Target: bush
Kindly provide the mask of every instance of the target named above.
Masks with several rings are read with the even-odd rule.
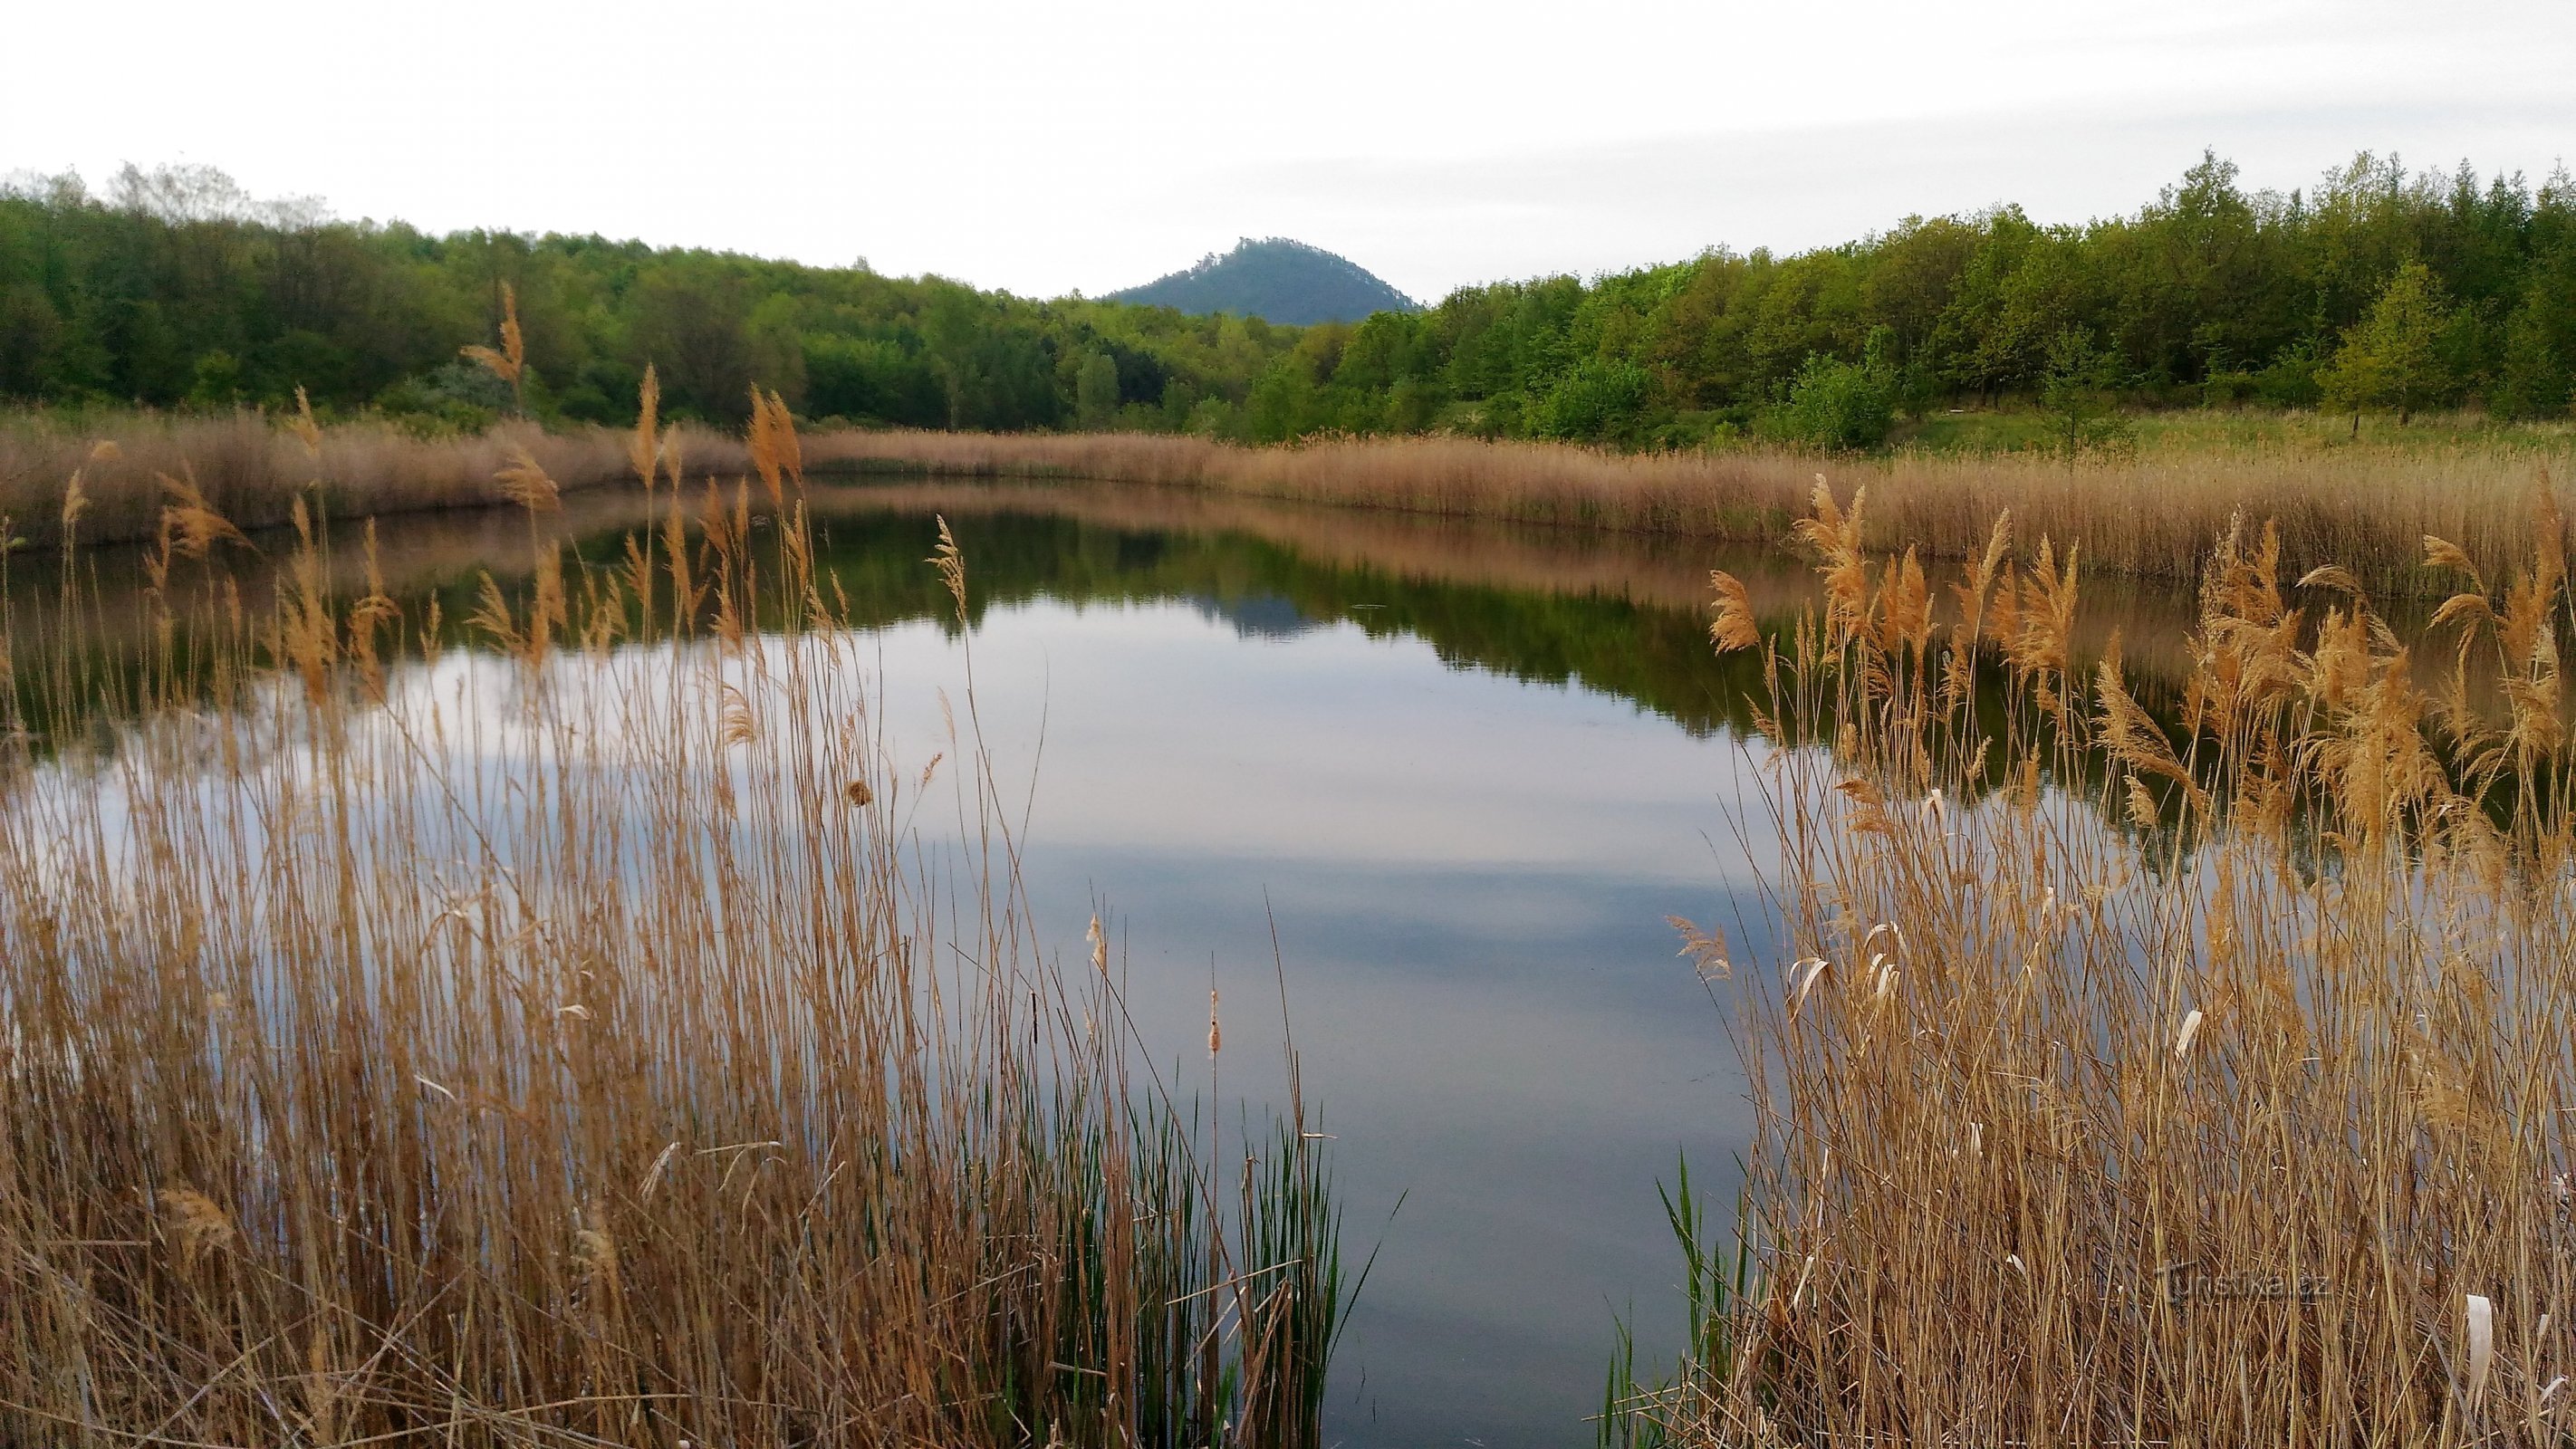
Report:
[[[1764,432],[1777,439],[1835,451],[1864,451],[1884,444],[1895,419],[1895,386],[1887,369],[1868,363],[1851,363],[1813,353],[1790,386],[1785,401],[1764,419]]]
[[[1538,437],[1569,440],[1596,440],[1623,429],[1642,409],[1649,382],[1643,369],[1625,360],[1586,359],[1567,372],[1533,410],[1531,431]]]

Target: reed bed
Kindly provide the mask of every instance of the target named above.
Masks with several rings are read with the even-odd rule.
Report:
[[[2524,560],[2508,574],[2480,573],[2451,542],[2424,540],[2421,557],[2452,592],[2410,646],[2341,568],[2288,582],[2276,530],[2230,529],[2208,560],[2184,708],[2165,726],[2139,709],[2117,653],[2086,670],[2069,665],[2081,574],[2073,550],[2012,546],[2017,519],[1961,570],[1948,611],[1915,556],[1872,562],[1861,507],[1820,492],[1805,529],[1825,585],[1823,610],[1786,636],[1764,637],[1733,579],[1718,578],[1717,643],[1768,659],[1766,814],[1747,828],[1776,842],[1779,961],[1733,962],[1722,932],[1685,936],[1707,975],[1735,979],[1760,1126],[1732,1253],[1685,1196],[1675,1215],[1689,1248],[1694,1353],[1662,1391],[1616,1395],[1603,1425],[1611,1442],[1700,1444],[2513,1444],[2576,1439],[2576,1205],[2569,1132],[2576,1101],[2576,825],[2558,639],[2571,622],[2561,517],[2546,490],[2523,512]],[[2433,653],[2449,682],[2427,688],[2409,652]]]
[[[2561,435],[2426,445],[2326,445],[2301,432],[2231,441],[2168,428],[2176,441],[2120,456],[1899,452],[1879,458],[1828,459],[1776,449],[1627,454],[1566,444],[1484,441],[1453,436],[1328,439],[1257,449],[1179,435],[1008,435],[832,429],[802,439],[805,465],[816,472],[898,472],[967,477],[1120,481],[1346,508],[1771,545],[1787,538],[1820,466],[1842,487],[1870,489],[1869,547],[1955,560],[1976,553],[1995,514],[2009,509],[2032,536],[2083,537],[2094,569],[2187,583],[2196,577],[2210,540],[2239,515],[2273,520],[2294,569],[2334,560],[2390,596],[2422,586],[2416,543],[2428,533],[2452,540],[2484,568],[2505,569],[2525,546],[2523,505],[2537,476],[2568,474],[2572,457]],[[564,489],[593,487],[627,475],[623,435],[593,427],[555,434],[510,424],[482,436],[426,441],[369,421],[313,429],[309,419],[243,413],[227,418],[123,417],[86,431],[36,416],[0,428],[0,517],[36,545],[51,544],[65,478],[85,467],[93,505],[87,538],[149,539],[164,495],[158,478],[192,467],[209,502],[245,528],[284,524],[297,494],[328,478],[334,514],[351,517],[501,502],[492,479],[523,449]],[[736,474],[749,466],[742,441],[702,431],[674,434],[693,467]],[[107,459],[88,457],[100,436],[118,445]]]
[[[1017,841],[966,693],[950,736],[907,753],[881,735],[867,649],[812,560],[795,437],[777,408],[749,444],[760,482],[682,490],[678,451],[650,427],[619,444],[651,506],[617,566],[572,568],[539,526],[557,485],[525,455],[494,485],[526,510],[533,562],[515,586],[486,577],[470,651],[386,594],[370,528],[331,536],[297,503],[295,546],[261,598],[216,565],[235,530],[196,493],[173,495],[142,563],[161,625],[123,646],[84,649],[83,569],[66,566],[42,650],[0,627],[0,674],[17,659],[0,784],[0,1443],[433,1444],[1310,1445],[1343,1284],[1324,1172],[1301,1116],[1220,1136],[1145,1062],[1100,922],[1087,960],[1060,971],[1020,893]],[[966,560],[945,546],[934,563],[966,617]],[[335,553],[358,555],[360,585],[337,591]],[[1221,1045],[1211,1002],[1207,1088]],[[57,520],[76,555],[78,506]]]
[[[2449,537],[2487,568],[2503,569],[2527,547],[2525,501],[2544,468],[2567,473],[2564,454],[2493,444],[2432,447],[2198,446],[2068,462],[2036,454],[1962,455],[1904,452],[1877,459],[1832,460],[1772,449],[1633,454],[1560,444],[1491,442],[1455,437],[1336,439],[1261,450],[1154,435],[994,436],[898,431],[833,433],[817,441],[814,457],[833,466],[895,468],[981,476],[1121,478],[1341,506],[1766,543],[1786,540],[1820,466],[1846,491],[1866,486],[1872,500],[1866,545],[1882,552],[1914,547],[1930,558],[1967,558],[1982,549],[1991,519],[2008,509],[2031,536],[2082,537],[2093,568],[2184,581],[2195,578],[2210,541],[2238,516],[2273,519],[2286,557],[2298,567],[2337,560],[2380,589],[2411,587],[2421,537]]]
[[[14,535],[42,548],[58,546],[66,483],[78,473],[89,501],[80,532],[90,543],[153,539],[169,494],[162,478],[185,480],[224,519],[245,530],[285,527],[299,498],[332,517],[359,518],[441,508],[493,506],[510,501],[496,478],[524,455],[561,489],[591,488],[632,478],[627,434],[598,426],[549,431],[531,423],[504,423],[483,434],[425,438],[374,420],[321,425],[304,412],[279,418],[248,410],[222,415],[123,414],[106,420],[23,415],[0,425],[0,514]],[[743,440],[695,427],[665,430],[669,445],[691,468],[734,476],[751,467]]]

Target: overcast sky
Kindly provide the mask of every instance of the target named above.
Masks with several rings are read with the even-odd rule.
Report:
[[[1713,245],[1793,249],[1845,240],[1899,219],[2017,201],[2045,221],[2132,211],[2211,145],[2241,164],[2248,185],[2292,188],[2362,148],[2542,176],[2576,149],[2576,4],[2568,0],[2163,0],[2150,6],[2058,0],[1898,0],[1840,4],[1330,0],[1251,5],[1202,0],[963,0],[902,5],[801,0],[733,7],[652,0],[456,0],[430,8],[334,3],[22,3],[6,17],[0,172],[76,167],[97,183],[126,160],[210,162],[261,194],[319,193],[338,215],[605,234],[951,277],[1037,296],[1132,286],[1248,235],[1289,235],[1344,253],[1420,298],[1480,280],[1676,260]]]

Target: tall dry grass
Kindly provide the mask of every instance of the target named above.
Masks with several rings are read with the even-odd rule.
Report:
[[[24,413],[0,423],[0,514],[11,536],[48,549],[58,544],[66,482],[78,472],[88,500],[80,536],[90,542],[150,540],[171,494],[164,478],[191,483],[211,507],[243,530],[281,528],[290,523],[297,500],[331,517],[358,518],[430,509],[502,505],[510,501],[496,477],[523,452],[564,489],[594,488],[632,476],[626,432],[594,427],[549,431],[529,422],[505,423],[480,436],[422,437],[374,420],[315,426],[307,416],[278,419],[248,410],[217,416],[134,413],[103,420]],[[741,440],[689,427],[658,433],[688,467],[733,476],[749,471],[749,457]]]
[[[41,651],[1,624],[0,905],[0,1443],[1185,1445],[1312,1443],[1341,1284],[1324,1178],[1303,1122],[1220,1136],[1183,1105],[1192,1087],[1146,1075],[1099,923],[1090,958],[1059,972],[1020,889],[1018,841],[965,694],[951,736],[906,752],[880,734],[868,649],[812,560],[794,444],[774,415],[753,462],[786,522],[755,529],[745,485],[682,490],[659,438],[635,440],[653,517],[614,566],[571,567],[538,526],[558,490],[531,450],[502,469],[536,548],[522,585],[487,578],[471,624],[486,648],[442,651],[440,620],[407,616],[387,593],[367,529],[352,590],[299,503],[296,544],[263,598],[212,563],[232,526],[196,494],[173,495],[142,565],[163,622],[124,647],[85,648],[84,570],[66,567]],[[967,561],[947,547],[936,563],[966,615]]]
[[[2524,549],[2523,503],[2535,477],[2572,466],[2556,436],[2437,445],[2322,445],[2304,435],[2212,435],[2172,429],[2172,444],[2070,464],[2030,453],[1892,453],[1882,458],[1819,458],[1777,450],[1626,454],[1557,443],[1489,443],[1471,438],[1342,438],[1260,449],[1165,435],[985,435],[981,432],[831,430],[800,441],[810,471],[900,471],[991,479],[1112,479],[1367,510],[1759,543],[1786,539],[1819,467],[1841,486],[1871,489],[1869,548],[1962,559],[1984,546],[1986,520],[2007,509],[2031,532],[2084,539],[2095,569],[2187,582],[2232,516],[2272,519],[2293,567],[2334,560],[2383,593],[2417,587],[2416,541],[2429,533],[2458,542],[2482,566],[2500,570]],[[114,441],[122,457],[90,466],[90,538],[149,538],[160,514],[162,476],[189,476],[242,529],[284,525],[297,495],[326,478],[331,511],[343,518],[505,502],[491,479],[520,447],[568,490],[604,484],[632,471],[623,435],[596,427],[552,433],[519,422],[473,438],[424,441],[376,421],[321,427],[319,467],[295,435],[300,420],[243,412],[230,417],[128,416],[80,427],[32,413],[0,426],[0,516],[32,543],[51,543],[63,485],[99,437]],[[735,475],[751,469],[747,444],[702,430],[669,431],[691,465]]]
[[[1959,455],[1902,452],[1879,459],[1827,460],[1779,450],[1633,454],[1560,444],[1489,442],[1453,437],[1342,439],[1258,450],[1161,435],[995,436],[898,431],[834,433],[817,440],[811,455],[826,466],[898,468],[981,476],[1112,478],[1196,486],[1339,506],[1756,542],[1785,540],[1820,466],[1845,490],[1866,486],[1873,502],[1865,545],[1886,552],[1915,546],[1931,557],[1966,558],[1982,548],[1991,518],[2008,509],[2032,536],[2081,537],[2095,568],[2185,581],[2195,576],[2210,541],[2237,516],[2273,519],[2286,557],[2301,566],[2337,560],[2380,588],[2409,587],[2423,535],[2449,537],[2487,568],[2503,568],[2527,546],[2524,502],[2545,468],[2568,474],[2566,457],[2504,446],[2402,447],[2196,446],[2068,463],[2033,454]]]
[[[817,472],[907,472],[964,477],[1122,481],[1367,510],[1765,544],[1785,540],[1820,466],[1841,488],[1870,488],[1869,547],[1962,559],[1982,546],[1987,520],[2007,509],[2032,532],[2084,539],[2095,569],[2184,582],[2195,577],[2209,541],[2239,515],[2272,519],[2294,567],[2335,560],[2384,593],[2417,587],[2416,543],[2428,533],[2452,539],[2485,568],[2505,568],[2524,546],[2523,505],[2536,477],[2570,472],[2560,440],[2336,446],[2258,436],[2235,442],[2172,429],[2172,445],[2069,464],[2040,455],[1901,452],[1874,459],[1830,459],[1763,449],[1637,455],[1569,445],[1433,437],[1329,440],[1257,449],[1164,434],[1002,435],[839,429],[803,438],[803,465]],[[150,538],[164,493],[158,479],[194,466],[204,495],[244,528],[283,525],[297,496],[326,479],[328,511],[344,518],[503,501],[491,479],[518,448],[527,451],[566,489],[598,486],[630,472],[624,435],[593,427],[555,434],[512,423],[479,437],[423,441],[381,423],[338,424],[299,438],[295,423],[246,413],[217,419],[135,415],[84,428],[34,415],[0,426],[0,517],[34,544],[50,544],[65,478],[88,462],[93,540]],[[751,469],[745,442],[694,429],[670,433],[692,466],[735,474]],[[122,456],[89,464],[90,447],[105,436]]]
[[[2576,1142],[2576,823],[2558,639],[2571,622],[2561,517],[2546,492],[2522,510],[2523,561],[2482,575],[2450,542],[2427,541],[2423,557],[2454,591],[2412,646],[2387,625],[2349,573],[2328,566],[2290,583],[2275,531],[2229,530],[2208,563],[2185,708],[2169,729],[2139,709],[2118,658],[2069,667],[2082,571],[2073,552],[1999,526],[1940,612],[1916,557],[1872,563],[1860,508],[1821,495],[1803,530],[1818,556],[1826,603],[1793,637],[1767,641],[1721,577],[1718,644],[1771,652],[1769,816],[1782,961],[1732,963],[1721,933],[1688,937],[1706,972],[1739,975],[1760,1126],[1736,1259],[1693,1243],[1694,1354],[1674,1384],[1612,1405],[1607,1436],[1625,1443],[2561,1444],[2576,1436]],[[2451,682],[2427,688],[2410,650],[2435,653]],[[1972,703],[2000,672],[2008,708]]]

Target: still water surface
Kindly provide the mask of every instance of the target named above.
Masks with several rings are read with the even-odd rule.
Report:
[[[1212,980],[1228,1006],[1222,1095],[1275,1093],[1279,969],[1310,1096],[1333,1143],[1349,1254],[1378,1253],[1341,1356],[1327,1414],[1333,1438],[1352,1445],[1588,1443],[1620,1314],[1656,1359],[1679,1348],[1676,1256],[1655,1190],[1684,1147],[1720,1181],[1748,1135],[1741,1086],[1719,1008],[1677,951],[1667,915],[1733,918],[1728,893],[1750,887],[1722,811],[1747,760],[1722,722],[1729,679],[1708,654],[1693,600],[1642,596],[1619,564],[1705,577],[1666,558],[1588,556],[1580,541],[1375,522],[1380,556],[1249,529],[1070,518],[1026,491],[971,511],[942,499],[985,605],[968,639],[927,618],[888,623],[881,638],[893,738],[937,738],[936,688],[961,689],[961,649],[971,647],[980,712],[1006,774],[1017,759],[1036,779],[1025,861],[1035,915],[1073,960],[1096,900],[1111,905],[1143,1034],[1203,1082],[1205,993]],[[892,507],[832,518],[833,555],[927,554],[927,509]],[[1397,547],[1438,550],[1447,557],[1406,567]]]
[[[884,485],[819,493],[820,559],[875,630],[889,739],[919,762],[948,740],[942,705],[972,701],[1008,793],[1027,790],[1026,885],[1039,927],[1075,962],[1096,909],[1109,919],[1141,1032],[1188,1094],[1259,1110],[1283,1097],[1281,988],[1311,1107],[1331,1134],[1349,1260],[1377,1256],[1337,1363],[1327,1426],[1341,1444],[1547,1446],[1589,1443],[1618,1320],[1634,1327],[1642,1367],[1668,1361],[1681,1342],[1678,1259],[1657,1193],[1683,1151],[1722,1209],[1750,1124],[1723,1008],[1677,953],[1670,915],[1724,925],[1742,962],[1777,959],[1760,930],[1761,817],[1740,711],[1754,674],[1710,655],[1703,602],[1711,566],[1744,574],[1759,601],[1782,608],[1804,588],[1797,562],[1784,554],[1433,522],[1108,487]],[[525,516],[510,512],[387,520],[378,557],[393,589],[465,617],[482,567],[505,572],[528,557]],[[576,497],[554,527],[603,561],[621,548],[633,501]],[[936,514],[947,516],[968,560],[973,619],[960,630],[927,566]],[[1211,1084],[1203,1040],[1211,986],[1225,1002],[1226,1052]]]

